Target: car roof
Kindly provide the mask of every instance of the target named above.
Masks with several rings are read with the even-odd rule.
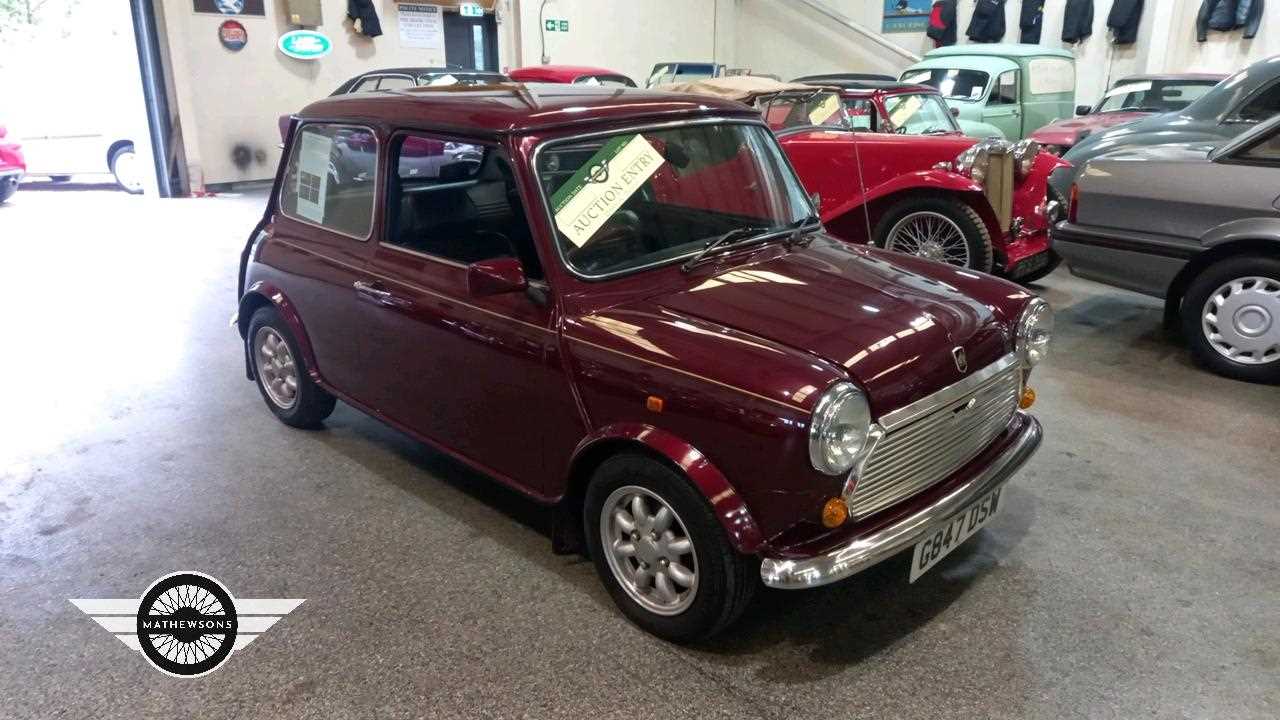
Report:
[[[302,119],[381,123],[392,122],[455,130],[465,134],[492,136],[535,130],[634,120],[663,120],[724,116],[761,120],[758,112],[737,102],[702,96],[641,89],[585,85],[538,83],[503,83],[484,86],[462,86],[424,87],[329,97],[306,106],[297,116]]]
[[[1070,51],[1029,44],[996,43],[998,44],[974,44],[950,46],[935,49],[925,53],[925,58],[957,56],[984,56],[1025,57],[1052,56],[1073,59],[1074,55]]]
[[[926,90],[930,92],[936,92],[935,88],[915,83],[905,83],[896,79],[874,80],[850,78],[843,79],[838,75],[821,75],[798,78],[792,82],[835,87],[845,90],[888,91],[907,90]]]
[[[600,75],[623,76],[621,72],[601,67],[572,65],[536,65],[514,69],[508,72],[514,77],[518,74],[571,74],[580,76],[587,75]]]
[[[886,83],[895,84],[899,82],[896,77],[882,74],[864,73],[828,73],[824,74],[815,74],[794,78],[791,82],[815,84],[823,84],[843,87],[854,83],[865,84],[869,87],[874,87],[876,83]]]
[[[1194,81],[1219,82],[1227,78],[1228,74],[1206,73],[1158,73],[1156,74],[1142,74],[1127,76],[1115,82],[1116,86],[1127,83],[1147,81]]]
[[[358,83],[371,76],[397,75],[408,75],[416,78],[424,75],[449,74],[461,77],[482,76],[505,80],[508,77],[498,71],[479,70],[448,67],[397,67],[395,68],[381,68],[364,72],[354,76],[345,81],[335,89],[333,94],[342,94],[347,92]]]

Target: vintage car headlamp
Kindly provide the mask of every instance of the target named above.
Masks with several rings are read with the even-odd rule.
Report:
[[[1033,298],[1023,311],[1019,319],[1016,331],[1016,351],[1023,364],[1029,368],[1039,364],[1047,355],[1054,324],[1053,312],[1048,303],[1038,298]]]
[[[1040,143],[1031,139],[1024,139],[1015,144],[1012,151],[1015,162],[1015,175],[1020,180],[1025,179],[1030,173],[1041,149]]]
[[[969,177],[979,184],[984,184],[989,166],[990,155],[988,146],[981,141],[967,149],[958,156],[954,162],[955,172]]]
[[[809,432],[809,451],[811,462],[817,470],[829,475],[838,475],[848,472],[867,443],[871,426],[870,408],[864,395],[854,384],[847,382],[839,382],[832,386],[819,400],[814,410]]]

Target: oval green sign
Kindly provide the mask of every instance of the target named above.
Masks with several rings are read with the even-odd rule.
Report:
[[[279,38],[278,49],[287,56],[301,60],[314,60],[329,54],[332,49],[332,42],[327,36],[321,33],[309,30],[294,30],[283,35]]]

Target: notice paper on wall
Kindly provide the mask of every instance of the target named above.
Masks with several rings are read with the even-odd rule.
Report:
[[[440,6],[427,4],[400,4],[398,8],[398,22],[401,47],[424,49],[437,51],[442,58],[445,49],[444,36],[444,20],[443,11]]]
[[[296,212],[302,217],[317,223],[323,223],[324,219],[330,160],[333,146],[332,139],[316,133],[303,131],[299,154],[296,192],[297,196]]]
[[[577,247],[582,247],[665,162],[661,154],[640,134],[615,138],[608,142],[552,195],[551,203],[557,228]]]

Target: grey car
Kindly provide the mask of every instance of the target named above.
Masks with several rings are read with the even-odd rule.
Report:
[[[1180,324],[1196,358],[1211,369],[1228,377],[1257,382],[1280,382],[1280,119],[1279,115],[1228,142],[1178,144],[1130,148],[1102,155],[1085,163],[1071,191],[1068,218],[1053,229],[1053,245],[1075,275],[1165,299],[1166,321]]]
[[[1219,143],[1233,138],[1280,113],[1280,56],[1274,56],[1255,63],[1236,73],[1181,110],[1155,115],[1090,135],[1077,143],[1062,158],[1073,165],[1059,169],[1050,177],[1050,184],[1062,197],[1066,197],[1075,175],[1083,164],[1095,157],[1121,148],[1176,143],[1201,142]]]

